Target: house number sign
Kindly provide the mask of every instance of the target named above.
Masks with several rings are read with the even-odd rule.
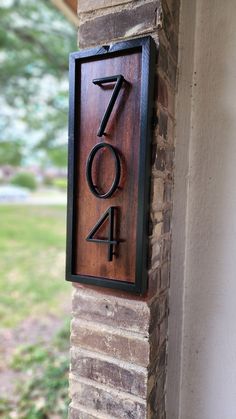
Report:
[[[152,106],[155,53],[154,43],[151,36],[70,54],[70,99],[69,124],[68,193],[67,234],[67,254],[66,279],[70,281],[115,288],[141,294],[145,292],[147,287],[147,241],[150,161],[150,127],[152,115]]]

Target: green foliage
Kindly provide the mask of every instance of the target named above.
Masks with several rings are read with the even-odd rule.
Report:
[[[8,419],[9,418],[10,418],[9,414],[11,411],[13,407],[12,402],[4,398],[0,397],[0,417]]]
[[[32,367],[33,365],[42,363],[46,359],[48,355],[48,351],[45,348],[38,345],[25,345],[27,346],[18,347],[15,353],[11,363],[11,367],[15,370],[20,371],[24,371],[28,368]]]
[[[20,133],[21,143],[21,153],[25,154],[26,160],[34,155],[37,157],[39,150],[51,151],[50,159],[60,165],[65,164],[66,152],[64,147],[64,157],[58,155],[55,150],[65,144],[67,139],[66,128],[67,124],[68,88],[67,82],[68,74],[68,54],[76,48],[76,36],[75,29],[66,19],[52,4],[49,0],[11,0],[1,1],[0,8],[1,23],[0,30],[0,53],[1,73],[0,78],[1,96],[0,101],[1,109],[0,132],[0,141],[10,143],[11,147],[18,143]]]
[[[52,415],[60,415],[59,418],[67,418],[68,404],[68,359],[63,356],[54,357],[49,355],[41,365],[43,375],[37,376],[34,367],[33,370],[33,377],[23,386],[19,387],[20,397],[18,405],[19,416],[18,417],[30,419],[44,419],[52,417]]]
[[[67,187],[67,180],[63,178],[58,178],[53,180],[53,185],[57,188],[63,191],[66,191]]]
[[[55,166],[60,167],[66,167],[67,163],[67,148],[64,146],[60,146],[62,147],[55,147],[51,149],[48,149],[48,154],[51,161]]]
[[[49,158],[51,161],[51,163],[57,167],[66,167],[67,163],[67,147],[65,146],[58,146],[60,147],[49,148],[48,150],[48,154]]]
[[[15,175],[11,181],[12,184],[15,185],[27,188],[33,191],[34,190],[37,188],[37,183],[34,175],[31,174],[26,172],[22,172]]]
[[[22,144],[21,142],[16,140],[15,142],[0,141],[0,165],[8,164],[14,166],[19,166],[21,163],[23,158],[22,149]]]
[[[68,356],[65,356],[62,350],[68,353],[69,345],[69,320],[67,320],[64,326],[59,332],[54,340],[52,347],[46,347],[44,343],[24,346],[16,350],[11,363],[11,367],[17,371],[23,371],[31,377],[24,383],[19,383],[18,388],[18,393],[19,399],[15,407],[11,406],[7,401],[2,401],[2,412],[6,414],[14,410],[18,418],[37,419],[46,419],[58,414],[60,418],[67,418],[68,402],[68,379],[69,363]]]

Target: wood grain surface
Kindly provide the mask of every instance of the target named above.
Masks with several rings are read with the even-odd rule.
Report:
[[[140,106],[141,84],[141,52],[133,52],[135,53],[118,55],[111,58],[86,59],[80,64],[79,79],[77,97],[78,103],[76,119],[78,123],[75,141],[76,190],[75,213],[75,253],[74,274],[93,276],[133,283],[135,282],[137,214],[138,210],[138,179],[140,136]],[[118,151],[121,161],[121,177],[118,189],[113,196],[107,199],[96,198],[90,191],[86,178],[86,163],[91,150],[98,142],[105,142],[114,146]],[[102,215],[111,206],[116,207],[115,216],[115,239],[121,241],[115,248],[115,255],[112,261],[107,261],[107,244],[86,242],[86,237]],[[93,166],[92,177],[95,185],[103,192],[108,190],[114,178],[115,165],[110,151],[102,148],[96,155]],[[105,135],[99,139],[97,132],[113,91],[114,83],[102,86],[94,85],[91,81],[96,78],[112,76],[122,74],[126,81],[122,86],[107,126]],[[107,238],[108,223],[104,223],[97,234],[97,238]]]

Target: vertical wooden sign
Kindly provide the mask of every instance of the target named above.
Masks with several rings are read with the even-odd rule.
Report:
[[[150,163],[150,129],[152,113],[153,84],[155,63],[155,44],[150,36],[74,53],[70,54],[70,99],[69,124],[68,193],[67,234],[67,257],[66,280],[125,290],[141,294],[145,292],[147,285],[147,243]]]

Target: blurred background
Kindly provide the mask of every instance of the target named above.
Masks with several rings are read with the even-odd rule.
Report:
[[[65,245],[66,185],[68,87],[68,53],[76,49],[76,16],[58,0],[0,0],[0,7],[0,174],[0,418],[67,418],[68,390],[67,376],[68,372],[69,322],[71,287],[64,279]]]

